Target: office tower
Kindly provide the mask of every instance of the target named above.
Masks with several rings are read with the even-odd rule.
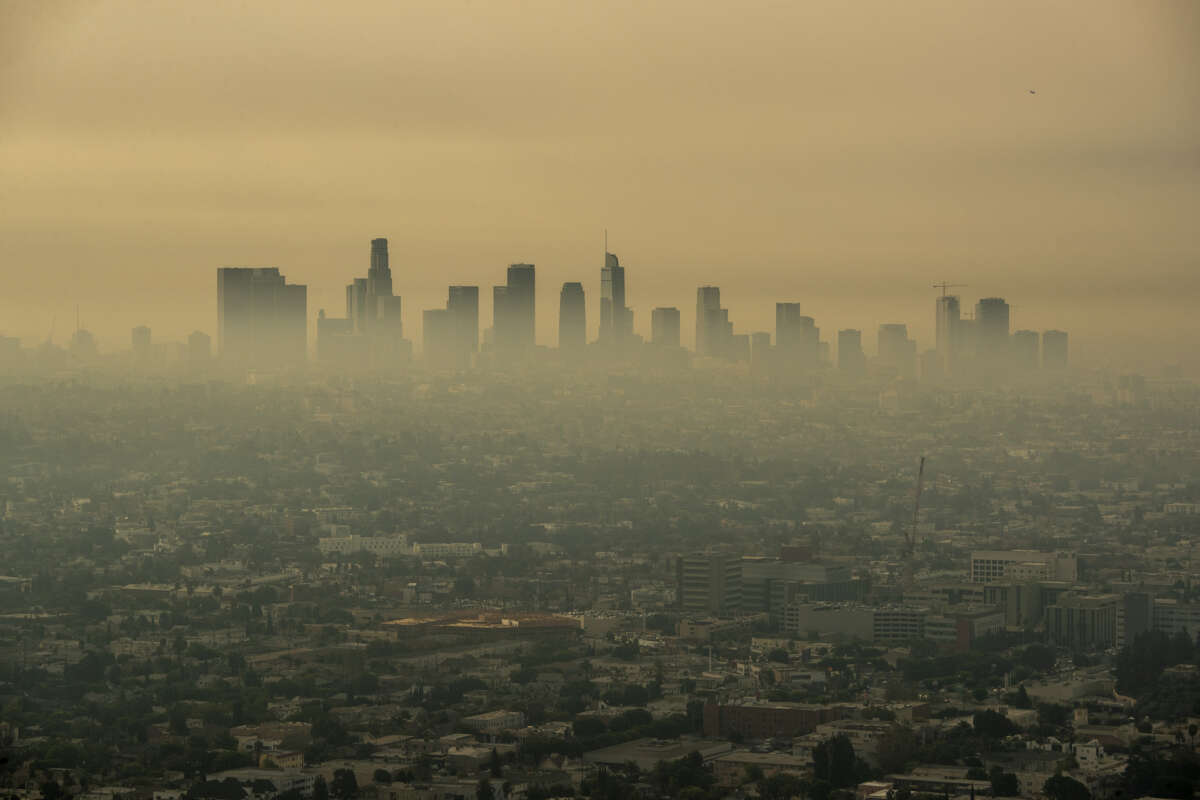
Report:
[[[601,273],[601,289],[599,341],[604,344],[621,344],[626,342],[632,334],[632,312],[626,305],[626,292],[625,271],[615,254],[606,253],[604,266]]]
[[[1022,370],[1032,371],[1038,369],[1040,354],[1040,336],[1038,332],[1030,330],[1019,330],[1014,333],[1012,339],[1012,361],[1014,366]]]
[[[387,238],[377,238],[370,241],[370,259],[366,278],[353,278],[346,287],[345,318],[326,317],[323,308],[318,315],[317,334],[317,355],[320,360],[341,365],[387,367],[409,358],[412,344],[403,338],[402,298],[394,295]]]
[[[1048,330],[1042,334],[1042,367],[1047,370],[1061,371],[1068,368],[1068,336],[1067,332],[1056,330]]]
[[[975,311],[975,338],[976,356],[993,365],[1001,365],[1007,362],[1009,353],[1010,315],[1010,306],[1001,298],[984,298],[978,301]]]
[[[446,309],[452,317],[454,330],[454,359],[461,368],[469,366],[479,347],[479,286],[456,285],[449,287]]]
[[[953,363],[956,357],[955,353],[961,316],[959,296],[954,295],[944,295],[936,298],[935,315],[935,350],[942,374],[949,375],[953,370]]]
[[[854,329],[843,329],[838,332],[837,341],[837,349],[838,369],[846,374],[861,375],[865,370],[865,355],[862,349],[861,340],[861,331]]]
[[[193,365],[207,363],[211,357],[211,337],[200,331],[195,331],[188,336],[187,343],[187,349],[188,359]]]
[[[453,314],[447,309],[428,309],[423,312],[423,324],[422,333],[424,358],[428,366],[439,367],[453,366],[455,362],[455,328]]]
[[[776,311],[775,336],[776,345],[783,349],[789,349],[800,344],[803,335],[801,330],[802,324],[801,305],[797,302],[777,302],[775,307]]]
[[[584,289],[581,282],[565,282],[561,288],[560,295],[558,338],[558,346],[560,350],[578,352],[586,347],[586,310]]]
[[[149,359],[152,345],[151,334],[151,328],[144,326],[137,326],[132,329],[131,336],[131,345],[134,358],[140,362],[144,362]]]
[[[653,310],[651,319],[652,327],[652,343],[655,345],[674,348],[680,347],[680,311],[674,307],[660,307]]]
[[[217,270],[218,340],[218,353],[224,361],[252,367],[272,367],[303,363],[306,357],[307,343],[307,286],[289,284],[277,268],[224,267]]]
[[[695,349],[697,354],[703,356],[715,356],[713,336],[716,320],[713,315],[720,312],[720,288],[715,286],[702,286],[697,289],[696,318]]]
[[[535,267],[531,264],[513,264],[508,267],[506,285],[503,292],[494,292],[494,303],[500,294],[504,297],[494,308],[494,324],[497,347],[512,354],[523,354],[533,349],[535,342]]]
[[[881,364],[894,369],[901,378],[915,378],[916,356],[916,342],[908,338],[906,325],[901,323],[881,324],[878,331],[878,359]]]
[[[820,350],[819,331],[813,318],[800,314],[800,304],[792,302],[776,303],[776,362],[781,370],[788,371],[813,369],[820,364]]]
[[[677,563],[677,601],[682,611],[720,616],[732,616],[738,614],[741,608],[741,556],[723,554],[702,553],[681,557]]]
[[[371,241],[370,262],[367,279],[367,291],[372,298],[389,297],[393,295],[392,277],[389,264],[388,243],[387,238],[376,238]]]

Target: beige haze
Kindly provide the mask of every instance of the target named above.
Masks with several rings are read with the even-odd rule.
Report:
[[[538,340],[553,345],[562,281],[583,280],[595,331],[604,228],[626,267],[637,329],[646,333],[652,306],[677,305],[690,332],[696,285],[719,284],[737,331],[772,330],[774,300],[799,300],[830,339],[837,327],[861,327],[870,349],[878,323],[904,320],[926,348],[930,343],[935,279],[963,283],[964,308],[981,296],[1004,295],[1014,306],[1014,327],[1069,329],[1081,360],[1125,369],[1176,360],[1197,368],[1200,287],[1200,4],[1192,0],[897,0],[584,2],[411,0],[403,2],[0,2],[0,331],[33,341],[70,332],[76,306],[105,349],[125,349],[132,325],[149,324],[159,340],[215,328],[215,267],[272,264],[309,288],[309,309],[342,313],[344,284],[366,271],[369,238],[389,237],[396,292],[404,297],[406,330],[419,342],[421,309],[442,305],[447,283],[480,284],[484,325],[490,318],[490,291],[510,261],[538,264]]]

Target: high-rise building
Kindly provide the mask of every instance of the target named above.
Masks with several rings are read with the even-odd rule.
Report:
[[[682,557],[677,561],[677,600],[682,611],[720,616],[732,616],[738,614],[741,608],[741,557],[728,554],[714,553],[701,553]]]
[[[812,369],[820,364],[820,333],[813,318],[800,314],[800,304],[793,302],[778,302],[776,306],[776,360],[781,370]]]
[[[717,317],[720,312],[720,288],[715,286],[702,286],[697,291],[695,349],[697,354],[703,356],[712,356],[718,354],[720,334],[717,329],[719,321]]]
[[[604,344],[623,344],[632,336],[632,311],[626,306],[626,292],[625,271],[615,254],[605,253],[605,262],[601,272],[601,291],[599,341]]]
[[[975,308],[975,348],[976,356],[984,361],[986,367],[1002,366],[1007,363],[1010,350],[1010,308],[1003,298],[984,298],[979,300]]]
[[[1061,371],[1068,368],[1068,333],[1058,330],[1048,330],[1042,334],[1042,367],[1047,370]]]
[[[307,347],[307,286],[289,284],[277,268],[224,267],[217,270],[218,352],[223,360],[248,366],[271,367],[301,363],[305,360]]]
[[[797,302],[776,302],[775,342],[780,348],[788,348],[800,344],[802,336],[801,327],[801,304]]]
[[[843,329],[838,332],[837,343],[837,351],[838,369],[846,374],[859,375],[864,374],[866,361],[861,342],[861,331],[856,329]]]
[[[493,298],[494,304],[494,342],[497,349],[507,356],[521,355],[531,351],[535,343],[535,267],[531,264],[513,264],[508,267],[506,286],[494,288]]]
[[[368,271],[366,278],[355,278],[346,287],[346,309],[344,318],[326,317],[323,309],[318,313],[317,336],[317,353],[320,360],[340,365],[387,367],[407,359],[411,353],[411,343],[403,339],[402,298],[394,295],[387,238],[371,239]]]
[[[680,311],[674,307],[658,307],[653,310],[651,319],[652,327],[652,343],[659,346],[676,348],[680,347]]]
[[[479,348],[479,286],[451,285],[448,290],[447,310],[453,319],[454,333],[454,359],[461,368],[469,366]]]
[[[877,352],[879,362],[883,365],[894,369],[901,378],[915,378],[916,362],[916,342],[908,338],[906,325],[901,323],[889,323],[880,325],[878,332]]]
[[[1013,334],[1011,348],[1013,365],[1020,370],[1031,371],[1038,369],[1040,356],[1040,336],[1038,332],[1030,330],[1018,330]]]
[[[953,372],[959,335],[959,326],[961,319],[960,299],[955,295],[942,295],[936,299],[935,321],[936,325],[935,338],[935,350],[939,366],[943,375],[949,375]]]
[[[565,282],[560,291],[559,325],[558,332],[558,346],[560,350],[578,352],[586,347],[586,309],[584,288],[581,282]]]

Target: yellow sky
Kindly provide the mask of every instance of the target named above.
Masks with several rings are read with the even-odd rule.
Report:
[[[929,346],[935,279],[961,282],[965,307],[980,296],[1003,295],[1015,306],[1015,327],[1071,329],[1075,353],[1093,363],[1137,364],[1137,347],[1155,347],[1154,361],[1195,361],[1200,273],[1200,3],[1114,0],[792,0],[788,2],[407,0],[403,2],[0,2],[0,331],[37,340],[72,327],[75,304],[107,349],[127,347],[129,327],[145,323],[163,340],[215,328],[215,267],[271,264],[310,288],[310,307],[341,311],[344,285],[366,271],[370,237],[390,238],[395,290],[405,298],[406,328],[419,341],[420,310],[444,303],[446,283],[483,286],[483,323],[490,319],[490,288],[516,260],[538,264],[540,342],[553,344],[560,283],[583,280],[595,328],[603,228],[628,269],[629,298],[642,331],[655,305],[678,305],[689,332],[697,284],[719,283],[738,332],[772,329],[774,300],[799,300],[825,332],[859,326],[870,343],[880,322],[903,321]]]

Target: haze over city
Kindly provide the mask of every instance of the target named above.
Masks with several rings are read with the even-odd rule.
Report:
[[[1200,794],[1200,254],[1200,1],[924,0],[657,1],[507,0],[0,1],[0,800],[1195,800]]]
[[[358,3],[336,12],[320,3],[240,4],[5,3],[0,22],[0,332],[35,344],[55,328],[61,341],[71,334],[75,308],[106,350],[125,346],[131,326],[147,324],[161,337],[181,339],[196,328],[214,334],[213,269],[226,265],[271,265],[309,287],[308,313],[335,308],[369,237],[389,236],[395,280],[419,347],[418,311],[440,305],[447,283],[489,285],[509,262],[536,263],[542,288],[595,279],[605,230],[630,271],[630,303],[643,336],[654,306],[689,308],[696,285],[718,283],[740,331],[769,330],[775,300],[798,301],[827,331],[905,321],[923,349],[933,345],[932,281],[961,283],[964,300],[1003,295],[1013,304],[1014,328],[1068,328],[1082,364],[1125,369],[1180,363],[1194,369],[1198,243],[1190,229],[1199,200],[1200,14],[1193,3],[961,3],[924,1],[847,7],[839,3],[655,4]],[[554,344],[557,294],[543,289],[537,298],[539,343]]]

